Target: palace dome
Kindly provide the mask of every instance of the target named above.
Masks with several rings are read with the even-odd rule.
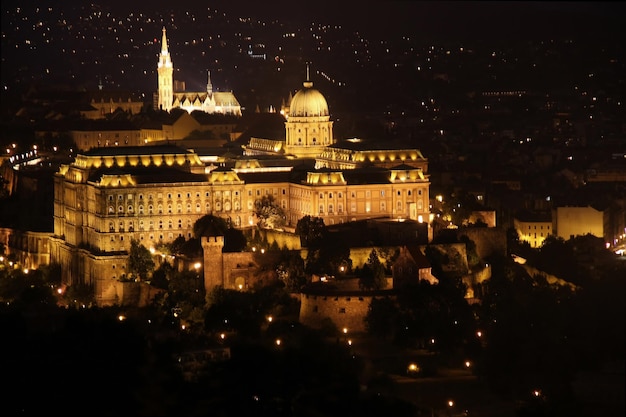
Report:
[[[310,81],[305,81],[303,84],[304,88],[298,91],[292,98],[289,109],[289,117],[316,117],[329,116],[328,106],[325,98],[320,92],[312,87],[313,83]]]

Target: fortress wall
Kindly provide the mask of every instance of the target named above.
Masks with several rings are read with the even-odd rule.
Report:
[[[365,332],[366,330],[364,319],[368,311],[373,296],[359,295],[337,295],[333,294],[323,295],[301,294],[301,301],[299,322],[305,325],[316,328],[320,328],[326,318],[331,319],[338,329],[347,328],[349,333],[354,332]]]

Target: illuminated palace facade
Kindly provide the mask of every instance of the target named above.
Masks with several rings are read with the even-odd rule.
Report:
[[[206,91],[194,92],[189,92],[185,91],[185,82],[175,81],[173,77],[174,68],[169,51],[165,26],[162,31],[162,41],[161,50],[157,64],[158,84],[158,91],[155,98],[155,108],[164,110],[169,112],[172,108],[181,108],[190,113],[195,110],[203,111],[211,114],[215,113],[242,116],[240,104],[232,92],[223,92],[213,91],[213,89],[209,71]]]
[[[128,253],[133,238],[149,249],[182,236],[188,239],[193,236],[193,224],[202,216],[210,214],[227,219],[237,228],[255,227],[257,220],[254,213],[255,201],[270,194],[285,212],[286,230],[293,230],[299,219],[307,215],[322,218],[327,225],[377,218],[429,222],[429,184],[427,159],[417,149],[364,149],[364,142],[355,140],[338,143],[334,140],[325,98],[308,82],[291,100],[290,113],[285,122],[286,140],[251,138],[240,157],[223,157],[206,164],[196,152],[171,145],[95,148],[79,154],[71,164],[62,166],[54,178],[54,232],[50,247],[51,261],[61,265],[63,281],[66,285],[81,283],[94,285],[98,305],[113,305],[121,298],[115,283],[127,275]]]

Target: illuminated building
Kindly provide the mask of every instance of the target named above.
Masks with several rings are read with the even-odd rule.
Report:
[[[236,115],[241,117],[241,107],[238,101],[232,92],[225,92],[213,91],[213,88],[209,71],[206,91],[196,92],[189,92],[185,91],[185,83],[180,81],[175,81],[173,77],[174,66],[169,53],[165,26],[162,31],[162,45],[157,66],[158,80],[158,91],[155,98],[155,108],[169,111],[174,108],[180,108],[185,110],[190,113],[195,110],[203,111],[210,114],[215,113]]]
[[[540,248],[547,236],[554,235],[552,227],[552,219],[550,213],[519,213],[514,219],[514,227],[518,234],[520,241],[527,242],[532,248]]]
[[[130,278],[127,268],[131,240],[135,239],[148,248],[171,242],[178,237],[192,238],[194,222],[208,214],[225,218],[236,228],[256,227],[255,202],[270,194],[285,214],[285,229],[294,230],[298,220],[307,215],[322,218],[326,226],[368,219],[413,220],[419,222],[429,218],[429,195],[428,162],[419,150],[398,146],[367,148],[368,142],[355,139],[339,143],[334,138],[326,98],[306,80],[302,89],[293,96],[285,123],[286,140],[251,138],[240,156],[219,156],[208,162],[195,151],[172,145],[100,147],[79,153],[72,164],[62,166],[55,176],[54,205],[54,233],[50,245],[50,260],[61,265],[63,283],[67,285],[82,283],[94,286],[97,304],[102,305],[116,304],[125,298],[123,284]],[[250,279],[225,267],[224,255],[207,262],[207,251],[214,257],[221,252],[219,241],[203,241],[205,253],[205,286],[208,292],[216,285],[232,288],[248,288]],[[162,68],[169,68],[167,56],[162,52]],[[170,84],[159,82],[160,88]]]

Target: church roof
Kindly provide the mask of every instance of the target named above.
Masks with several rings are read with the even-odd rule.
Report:
[[[174,102],[184,103],[185,101],[189,101],[191,103],[198,101],[202,103],[208,99],[210,100],[214,100],[216,106],[241,106],[232,92],[214,92],[210,93],[205,91],[206,92],[173,92],[173,98]]]

